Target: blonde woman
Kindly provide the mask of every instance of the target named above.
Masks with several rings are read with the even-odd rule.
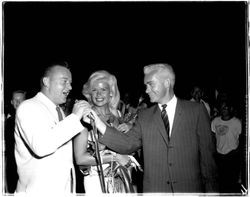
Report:
[[[114,75],[112,75],[106,71],[102,70],[94,72],[89,78],[88,81],[84,84],[82,93],[86,97],[92,108],[96,112],[100,119],[108,125],[116,128],[122,132],[127,132],[133,125],[122,123],[121,114],[117,109],[118,104],[120,100],[120,94],[117,85],[117,81]],[[100,153],[105,180],[105,189],[107,193],[128,192],[135,192],[134,188],[131,184],[131,176],[130,172],[134,159],[133,157],[126,155],[121,155],[109,150],[103,145],[99,144]],[[86,194],[101,193],[102,191],[97,169],[97,163],[94,154],[94,141],[91,137],[89,132],[83,132],[74,138],[74,153],[76,161],[84,175],[84,188]],[[100,136],[96,135],[97,139]]]

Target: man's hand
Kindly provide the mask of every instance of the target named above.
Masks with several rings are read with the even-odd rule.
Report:
[[[86,101],[82,100],[76,100],[74,105],[73,108],[72,113],[78,116],[79,120],[83,117],[85,110]]]
[[[131,129],[132,128],[132,124],[128,123],[124,123],[120,124],[117,128],[118,130],[124,132],[125,133]]]
[[[82,117],[84,122],[89,123],[90,125],[91,120],[95,121],[98,117],[99,120],[99,117],[97,115],[92,109],[90,105],[87,101],[83,101],[82,107],[83,105],[83,115]]]
[[[102,135],[103,133],[104,135],[106,128],[106,126],[97,115],[94,110],[93,111],[90,105],[87,101],[83,101],[82,105],[83,109],[83,115],[82,117],[84,122],[91,124],[90,123],[92,118],[93,120],[95,124],[95,125]]]

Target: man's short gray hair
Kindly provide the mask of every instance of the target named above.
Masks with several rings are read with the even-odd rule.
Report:
[[[154,71],[162,77],[166,77],[170,79],[172,87],[174,87],[175,81],[175,73],[171,65],[164,63],[158,63],[156,64],[151,64],[144,67],[144,73],[145,75],[151,73],[153,71]]]

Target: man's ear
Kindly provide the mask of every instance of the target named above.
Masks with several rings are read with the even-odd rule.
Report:
[[[165,87],[170,87],[170,79],[168,78],[166,79],[165,79],[164,83]]]
[[[47,87],[49,87],[49,78],[47,77],[43,77],[42,81],[44,86]]]

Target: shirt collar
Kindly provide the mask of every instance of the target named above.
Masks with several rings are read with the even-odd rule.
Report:
[[[167,108],[169,108],[171,106],[175,106],[177,102],[177,99],[175,95],[174,95],[171,100],[167,103],[163,103],[166,104],[167,104]],[[162,111],[162,105],[164,104],[159,104],[158,102],[158,105],[161,111]]]
[[[37,96],[38,96],[41,101],[47,106],[52,109],[56,109],[56,105],[43,93],[42,92],[38,92]]]

